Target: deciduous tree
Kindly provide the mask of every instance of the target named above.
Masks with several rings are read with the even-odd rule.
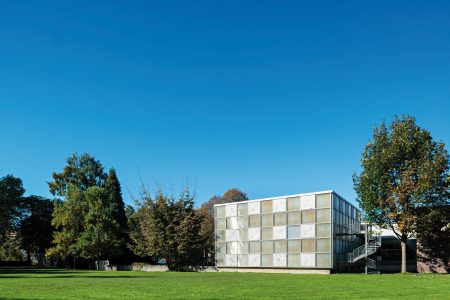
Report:
[[[449,158],[443,143],[434,141],[429,132],[417,125],[414,118],[409,116],[404,116],[400,118],[396,117],[388,128],[384,122],[374,130],[373,137],[366,146],[362,156],[361,164],[363,169],[359,176],[354,175],[354,186],[358,196],[358,200],[369,221],[391,228],[401,242],[402,252],[402,264],[401,271],[406,272],[406,241],[415,231],[420,209],[438,207],[449,205]]]
[[[86,153],[80,156],[75,153],[71,157],[67,158],[66,165],[61,173],[52,173],[53,181],[48,183],[50,191],[53,195],[62,196],[66,196],[70,185],[76,186],[79,190],[87,190],[89,187],[94,186],[103,187],[107,176],[101,163],[92,156]]]
[[[31,255],[34,255],[38,259],[38,263],[42,264],[46,249],[51,248],[52,237],[54,229],[51,223],[54,203],[50,200],[37,196],[25,197],[26,216],[21,223],[20,228],[20,239],[22,248],[26,250],[28,262],[31,263]]]
[[[7,234],[15,233],[18,229],[23,215],[23,194],[25,193],[25,189],[23,187],[22,180],[11,175],[7,175],[7,176],[0,178],[0,244],[6,238]]]

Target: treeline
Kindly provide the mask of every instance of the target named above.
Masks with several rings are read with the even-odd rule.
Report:
[[[25,190],[21,180],[11,175],[0,178],[0,260],[33,261],[42,264],[79,268],[93,268],[95,261],[108,259],[111,264],[129,264],[133,262],[165,263],[172,270],[186,270],[191,267],[210,265],[214,263],[214,227],[213,204],[247,200],[246,194],[237,189],[230,189],[222,196],[214,196],[197,210],[194,206],[195,199],[187,186],[178,196],[166,194],[161,188],[152,194],[145,188],[135,202],[136,206],[124,205],[119,179],[113,167],[106,173],[104,166],[89,154],[78,155],[74,153],[68,160],[62,172],[52,174],[53,181],[48,183],[49,190],[56,198],[52,200],[36,196],[24,197]]]

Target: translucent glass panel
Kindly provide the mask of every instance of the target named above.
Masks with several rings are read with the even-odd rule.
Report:
[[[287,214],[285,213],[275,213],[274,216],[274,225],[278,226],[281,225],[286,225],[287,223]]]
[[[273,226],[273,214],[266,214],[261,216],[262,221],[261,224],[263,226]]]
[[[266,201],[262,201],[261,204],[261,211],[263,214],[266,213],[272,213],[272,201],[270,200]]]
[[[239,241],[247,241],[248,239],[248,230],[246,229],[239,229],[238,238]]]
[[[261,239],[264,240],[272,240],[273,234],[273,228],[271,227],[267,227],[265,228],[261,228]]]
[[[316,252],[316,240],[312,239],[306,239],[302,240],[302,252]]]
[[[249,217],[249,227],[260,227],[261,225],[261,216],[259,215],[252,215],[250,216]]]
[[[225,264],[228,266],[237,266],[237,255],[226,255]]]
[[[217,219],[216,224],[216,229],[221,230],[227,229],[226,228],[226,219],[224,218],[219,218],[221,219]]]
[[[226,241],[237,241],[238,233],[237,235],[238,231],[236,230],[226,230],[226,234],[225,237]]]
[[[288,238],[289,239],[300,239],[300,226],[298,225],[294,225],[296,226],[288,226],[287,232]]]
[[[274,253],[286,253],[287,251],[287,241],[285,240],[277,240],[279,241],[274,241]]]
[[[216,237],[218,241],[225,241],[226,235],[226,231],[224,230],[217,230],[216,233]]]
[[[325,194],[320,194],[316,195],[316,208],[330,208],[331,206],[331,194],[329,193]]]
[[[226,261],[226,257],[227,256],[223,255],[216,254],[216,261],[219,266],[221,265],[225,265]]]
[[[287,258],[286,254],[283,254],[279,253],[277,254],[273,254],[273,266],[276,267],[286,267],[287,265]]]
[[[226,220],[227,225],[227,229],[238,229],[237,218],[238,217],[227,217]]]
[[[273,229],[273,239],[275,240],[282,239],[286,239],[286,226],[274,226]]]
[[[238,227],[241,228],[248,228],[248,217],[244,217],[246,216],[242,217],[238,217]]]
[[[317,254],[317,267],[322,268],[331,268],[331,254]]]
[[[259,267],[261,264],[261,255],[259,254],[249,254],[248,257],[248,266],[251,267]]]
[[[229,254],[238,254],[238,243],[236,242],[227,242],[226,245],[226,253]]]
[[[315,237],[315,224],[312,224],[308,225],[301,225],[300,230],[301,234],[301,238],[311,238]]]
[[[261,257],[261,266],[266,267],[272,267],[273,265],[273,255],[271,254],[262,254]]]
[[[254,253],[258,254],[261,253],[261,242],[257,241],[257,242],[255,241],[251,241],[253,242],[249,242],[249,253]]]
[[[224,242],[220,242],[216,243],[216,253],[217,255],[221,255],[226,254],[226,243]]]
[[[235,204],[230,204],[225,206],[226,210],[226,216],[229,217],[237,216],[237,205]]]
[[[300,263],[302,267],[315,267],[315,254],[311,253],[301,253],[300,256]]]
[[[310,209],[314,209],[315,207],[315,195],[306,195],[300,197],[300,208],[303,210]]]
[[[258,226],[258,228],[249,228],[248,231],[248,239],[249,241],[253,241],[260,240],[261,238],[261,230]]]
[[[300,198],[298,197],[287,198],[287,210],[290,211],[296,211],[300,210]]]
[[[319,252],[331,252],[331,239],[327,238],[325,239],[317,239],[316,244],[316,251]]]
[[[257,201],[253,202],[249,202],[248,205],[248,213],[249,215],[260,214],[260,203],[259,201],[255,202]]]
[[[291,253],[300,253],[301,251],[301,240],[289,240],[288,243],[288,252]]]
[[[270,254],[274,253],[273,252],[273,242],[271,241],[262,241],[261,244],[261,253]]]
[[[216,210],[216,217],[219,218],[224,218],[225,216],[225,206],[219,206],[215,208]]]
[[[248,242],[238,242],[238,254],[248,254],[249,248]]]
[[[288,254],[288,267],[300,267],[300,254]]]
[[[301,224],[301,212],[299,211],[297,212],[289,212],[288,215],[288,224],[291,225],[297,224]]]
[[[238,204],[238,215],[241,216],[247,216],[248,214],[248,207],[247,203],[240,203],[242,204]]]
[[[285,212],[286,210],[286,199],[276,199],[272,201],[272,212],[276,213],[277,212]]]
[[[331,213],[330,209],[319,209],[321,210],[316,210],[316,217],[317,223],[327,223],[331,222]]]
[[[238,266],[241,267],[247,267],[248,265],[248,255],[238,255]]]
[[[331,237],[331,224],[318,224],[317,227],[317,237]]]
[[[302,224],[310,224],[315,223],[315,211],[313,210],[305,210],[307,211],[302,211]]]

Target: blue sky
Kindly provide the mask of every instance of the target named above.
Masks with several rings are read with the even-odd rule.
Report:
[[[419,124],[431,131],[434,138],[450,145],[450,1],[212,1],[72,1],[0,1],[0,175],[13,174],[23,179],[28,194],[50,196],[47,185],[53,171],[61,171],[72,152],[91,153],[107,167],[115,167],[122,184],[125,199],[138,192],[141,179],[152,189],[157,182],[167,190],[177,192],[186,183],[196,190],[198,204],[231,187],[239,187],[252,198],[256,198],[333,189],[352,202],[356,198],[352,185],[352,173],[360,171],[359,160],[364,146],[370,138],[373,126],[398,114],[406,113],[415,115]]]

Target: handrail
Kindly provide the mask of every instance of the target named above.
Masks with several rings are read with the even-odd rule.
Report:
[[[350,254],[349,252],[347,256],[347,261],[350,262],[355,262],[362,258],[366,256],[366,245],[362,245],[353,250]],[[378,235],[376,236],[372,236],[369,240],[368,244],[367,245],[367,255],[370,255],[376,252],[377,250],[381,245],[381,237],[382,236]]]

